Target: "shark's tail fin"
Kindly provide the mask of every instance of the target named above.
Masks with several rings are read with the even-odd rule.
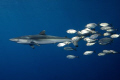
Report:
[[[78,42],[77,41],[73,41],[73,45],[76,47],[78,47]]]
[[[80,37],[76,36],[72,38],[72,42],[75,47],[78,47],[78,41],[82,38]]]

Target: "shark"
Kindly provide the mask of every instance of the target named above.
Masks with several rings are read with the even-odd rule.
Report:
[[[56,36],[46,35],[45,30],[41,31],[39,34],[35,35],[28,35],[14,38],[8,39],[11,41],[13,41],[20,44],[30,45],[30,47],[34,49],[35,47],[34,48],[35,45],[39,46],[45,44],[53,44],[62,42],[66,42],[67,41],[72,42],[75,47],[78,47],[78,41],[80,40],[75,41],[70,38],[66,37],[62,37]]]

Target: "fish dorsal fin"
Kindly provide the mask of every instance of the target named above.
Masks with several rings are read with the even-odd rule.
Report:
[[[44,30],[40,32],[39,35],[46,35],[45,32],[45,30]]]

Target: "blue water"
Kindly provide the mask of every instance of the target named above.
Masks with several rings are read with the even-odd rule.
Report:
[[[71,35],[66,33],[66,30],[71,29],[82,30],[86,24],[90,23],[94,23],[105,22],[113,24],[115,28],[119,28],[120,26],[120,4],[119,6],[120,1],[118,0],[0,0],[0,42],[1,40],[0,49],[0,80],[120,80],[120,74],[119,76],[120,70],[120,54],[111,55],[107,55],[102,57],[97,57],[97,53],[102,52],[103,49],[112,49],[117,51],[120,52],[120,40],[119,38],[114,40],[114,41],[111,45],[101,46],[97,44],[91,47],[86,47],[86,42],[82,41],[79,42],[79,46],[76,51],[66,51],[62,48],[57,47],[57,44],[41,45],[40,47],[34,46],[37,48],[33,49],[27,45],[18,44],[10,41],[8,40],[11,38],[17,37],[25,35],[30,35],[37,34],[43,30],[46,30],[46,34],[51,35],[64,37],[65,36],[72,37],[76,35]],[[96,53],[91,55],[87,56],[83,56],[83,52],[87,50],[96,50]],[[78,58],[80,59],[75,59],[71,60],[66,58],[67,54],[72,54],[80,57]],[[120,31],[116,32],[120,34]]]

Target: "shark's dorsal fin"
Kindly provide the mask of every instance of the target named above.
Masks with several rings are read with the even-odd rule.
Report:
[[[45,30],[44,30],[40,32],[39,35],[46,35],[45,32]]]

